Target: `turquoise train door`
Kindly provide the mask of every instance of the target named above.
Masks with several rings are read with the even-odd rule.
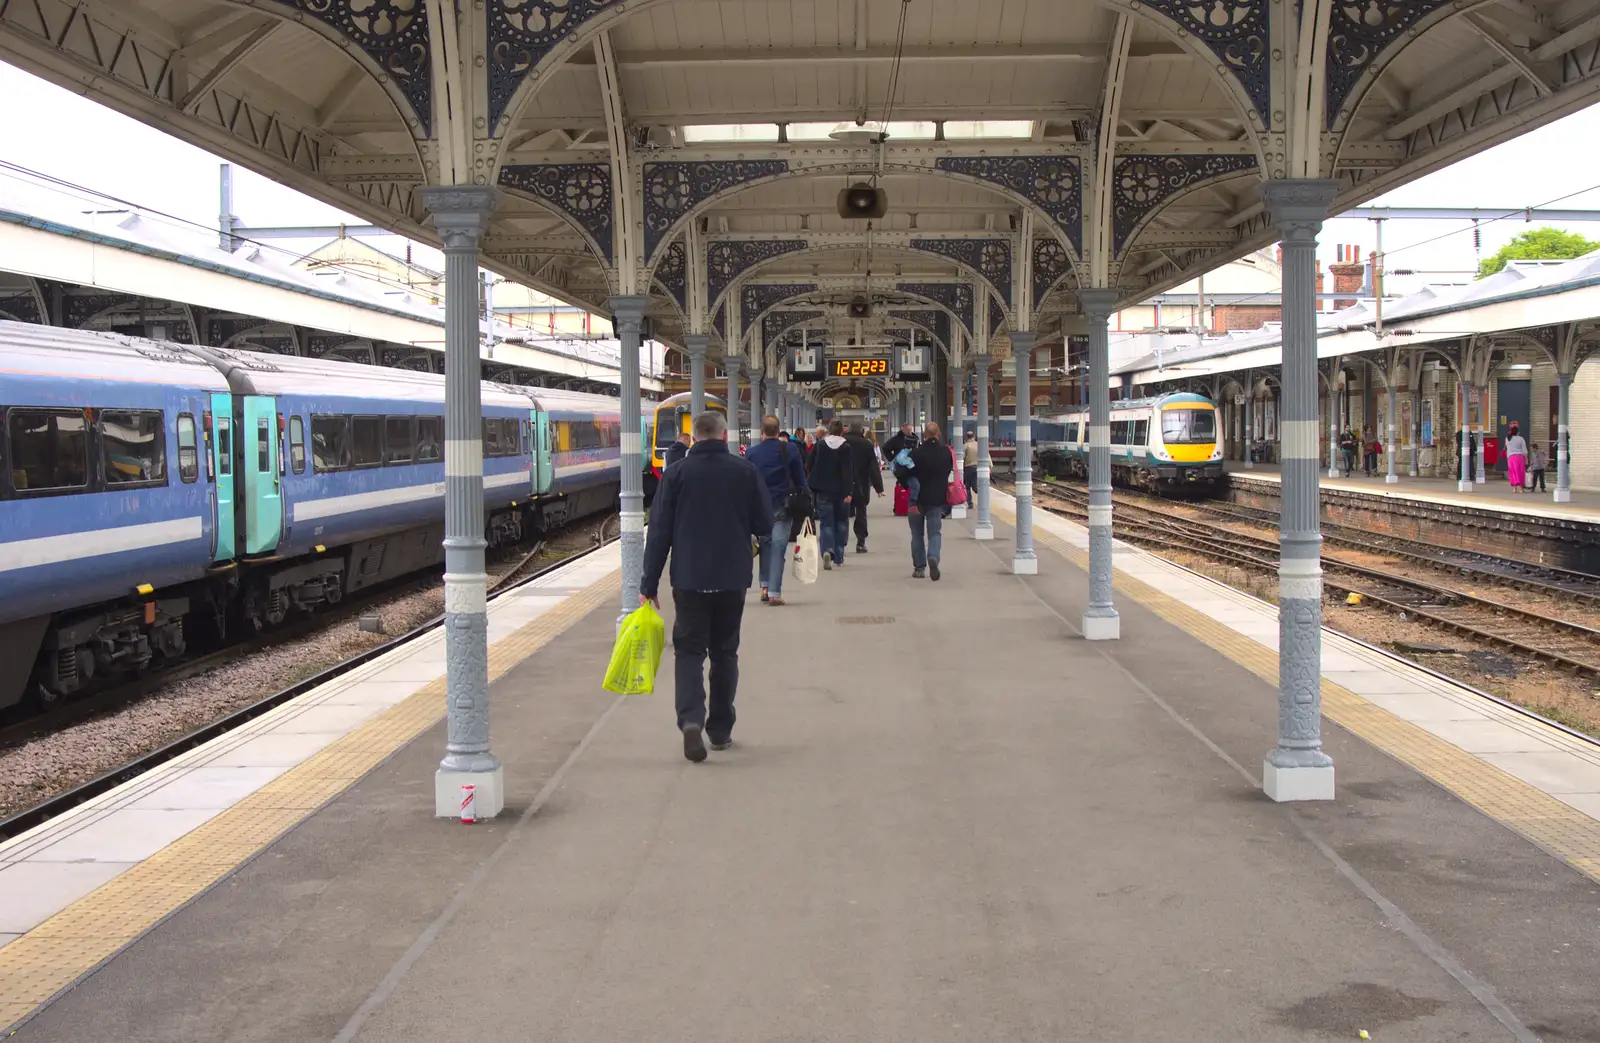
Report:
[[[545,494],[549,492],[553,483],[553,455],[550,423],[548,414],[541,410],[534,410],[532,415],[535,434],[535,440],[533,448],[534,458],[534,479],[533,486],[535,494]]]
[[[244,553],[251,556],[275,551],[280,538],[283,518],[280,479],[277,463],[278,456],[275,399],[264,396],[245,396],[242,403],[241,420],[242,430],[236,434],[241,443],[240,464],[244,485],[245,523]]]
[[[208,448],[207,467],[212,480],[213,561],[229,562],[236,556],[233,461],[233,417],[232,394],[215,392],[211,397],[208,429],[205,433]]]

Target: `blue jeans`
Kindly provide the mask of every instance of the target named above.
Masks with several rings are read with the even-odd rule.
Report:
[[[970,508],[974,506],[974,499],[977,495],[978,487],[977,474],[978,470],[976,465],[969,467],[963,467],[963,480],[967,493],[967,506]]]
[[[850,513],[841,496],[836,497],[824,495],[816,497],[820,517],[819,532],[820,555],[825,558],[831,556],[836,564],[842,564],[849,533]]]
[[[912,539],[911,549],[914,569],[924,569],[929,559],[940,560],[942,547],[942,525],[944,509],[936,507],[914,510],[909,516]]]
[[[790,557],[789,540],[792,524],[786,515],[778,513],[770,536],[761,539],[760,584],[768,589],[769,595],[775,597],[781,596],[784,574]]]

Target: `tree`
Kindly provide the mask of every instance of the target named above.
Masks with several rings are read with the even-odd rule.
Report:
[[[1551,227],[1544,227],[1523,232],[1515,237],[1495,254],[1481,262],[1478,277],[1483,278],[1497,273],[1504,269],[1510,260],[1533,260],[1572,259],[1600,249],[1600,243],[1591,241],[1578,234]]]

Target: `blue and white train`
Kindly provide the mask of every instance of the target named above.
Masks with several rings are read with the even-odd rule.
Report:
[[[0,709],[28,699],[46,703],[70,694],[95,675],[137,669],[184,652],[186,627],[214,634],[273,626],[287,616],[442,561],[445,466],[444,381],[438,375],[0,322],[0,682]],[[485,536],[492,547],[613,507],[618,497],[622,422],[616,398],[484,383],[481,387]],[[628,425],[646,434],[647,415]]]

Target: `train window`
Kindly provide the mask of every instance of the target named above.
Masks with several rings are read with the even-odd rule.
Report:
[[[329,415],[312,415],[311,420],[311,435],[313,468],[318,473],[342,470],[350,466],[351,455],[349,425],[351,420],[345,416]]]
[[[1138,420],[1133,423],[1134,428],[1132,441],[1131,445],[1144,446],[1148,445],[1149,425],[1149,420]]]
[[[6,454],[11,472],[13,489],[20,494],[69,492],[87,487],[89,441],[85,417],[82,411],[19,409],[9,410],[7,424],[8,446]]]
[[[484,457],[501,457],[518,455],[521,450],[519,427],[519,421],[515,419],[485,418],[483,424]]]
[[[166,483],[164,418],[162,412],[106,410],[99,414],[104,480],[107,486],[161,485]]]
[[[1127,421],[1113,421],[1110,425],[1110,443],[1113,445],[1127,445]]]
[[[289,418],[290,461],[294,474],[303,474],[305,467],[305,441],[304,422],[302,416],[294,415]]]
[[[1211,409],[1169,409],[1162,412],[1162,438],[1164,443],[1170,445],[1195,444],[1208,444],[1216,441],[1215,411]]]
[[[421,416],[416,420],[416,446],[415,461],[420,462],[436,462],[442,459],[443,433],[443,419],[439,417]]]
[[[413,428],[413,418],[409,416],[390,416],[385,418],[385,437],[387,460],[388,464],[403,464],[412,462],[415,451]]]
[[[353,416],[351,420],[353,459],[353,466],[358,468],[377,466],[383,462],[383,418],[378,416]]]
[[[198,453],[195,420],[191,414],[179,414],[177,421],[178,461],[181,482],[192,483],[198,479]]]
[[[271,433],[270,420],[266,418],[259,418],[257,434],[257,467],[258,473],[270,473],[272,468],[270,451],[271,445]]]
[[[216,419],[217,433],[217,457],[219,474],[225,476],[232,474],[232,453],[233,447],[231,422],[230,418],[220,417]]]

